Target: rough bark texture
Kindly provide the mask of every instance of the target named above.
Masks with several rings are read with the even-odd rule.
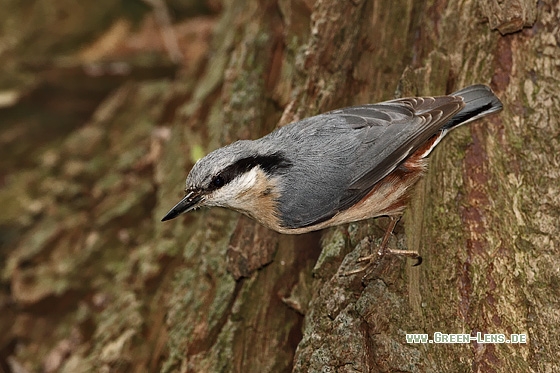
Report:
[[[100,104],[94,99],[79,113],[93,112],[84,123],[50,122],[45,132],[39,120],[21,121],[21,112],[29,108],[50,80],[31,78],[23,73],[26,60],[9,59],[10,76],[3,76],[1,145],[19,159],[6,154],[2,163],[0,199],[4,211],[0,220],[1,249],[0,328],[0,372],[177,372],[369,372],[560,371],[557,354],[560,343],[560,273],[558,269],[560,218],[560,2],[556,0],[530,1],[414,0],[294,0],[258,1],[227,0],[220,4],[209,0],[204,11],[216,14],[188,18],[174,26],[185,63],[171,80],[169,65],[141,80],[121,79]],[[444,94],[472,83],[489,83],[504,103],[504,112],[452,132],[431,155],[429,174],[420,183],[390,245],[420,251],[425,262],[417,268],[398,258],[387,258],[364,286],[360,276],[339,277],[338,268],[348,268],[381,238],[384,218],[301,236],[280,236],[233,212],[216,209],[195,212],[165,224],[158,221],[181,196],[184,178],[197,156],[238,138],[257,138],[285,123],[337,107],[412,95]],[[127,49],[148,38],[146,20],[139,31],[118,21],[88,49],[72,53],[73,70],[54,58],[57,73],[75,73],[94,60],[123,53],[122,32],[128,35]],[[405,333],[439,333],[527,333],[527,344],[407,344]],[[32,37],[10,38],[2,55],[15,55]],[[47,39],[37,50],[59,57],[61,45]],[[7,95],[8,89],[26,84],[22,94]],[[95,33],[82,30],[78,38],[92,40]],[[16,11],[14,25],[28,13]],[[107,47],[107,39],[121,42]]]

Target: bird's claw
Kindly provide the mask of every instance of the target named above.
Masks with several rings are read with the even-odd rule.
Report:
[[[384,250],[379,250],[376,254],[364,256],[357,259],[356,263],[361,263],[368,262],[359,268],[348,271],[343,272],[338,275],[341,277],[345,277],[363,272],[367,272],[364,278],[365,280],[372,271],[377,267],[385,255],[389,255],[402,256],[408,257],[412,259],[416,259],[416,263],[412,265],[414,267],[419,266],[423,260],[417,251],[401,250],[386,249]]]
[[[378,267],[382,259],[387,255],[405,256],[417,260],[417,263],[412,266],[419,266],[422,262],[422,258],[417,251],[401,250],[397,250],[388,248],[389,239],[400,217],[392,216],[390,218],[390,222],[386,230],[380,245],[379,246],[376,253],[371,249],[372,254],[361,257],[357,260],[357,263],[361,263],[368,262],[360,268],[340,273],[341,278],[342,277],[348,276],[359,273],[366,272],[362,278],[362,282],[365,283],[370,274]]]

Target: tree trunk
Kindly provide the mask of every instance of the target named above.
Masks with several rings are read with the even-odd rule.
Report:
[[[296,0],[257,1],[225,0],[204,60],[173,79],[123,83],[96,111],[89,122],[39,152],[40,169],[29,168],[6,180],[0,199],[19,204],[11,218],[2,220],[3,285],[1,355],[5,372],[23,366],[27,371],[298,372],[358,372],[560,371],[556,351],[560,343],[560,274],[557,263],[560,225],[560,63],[560,1],[380,0],[376,1]],[[431,155],[427,177],[419,183],[406,213],[389,245],[419,251],[425,260],[419,267],[401,258],[387,257],[367,282],[359,275],[338,275],[379,242],[387,220],[382,218],[299,236],[281,236],[234,212],[218,209],[201,210],[164,224],[158,221],[181,196],[185,176],[198,156],[239,138],[257,138],[281,125],[338,107],[380,101],[400,96],[445,94],[474,83],[489,84],[504,103],[504,111],[451,132]],[[406,333],[427,334],[431,340],[435,334],[525,334],[527,343],[407,343]]]

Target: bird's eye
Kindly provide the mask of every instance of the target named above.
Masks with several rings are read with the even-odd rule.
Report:
[[[223,177],[219,175],[212,179],[212,185],[217,188],[218,188],[222,187],[225,183],[225,181]]]

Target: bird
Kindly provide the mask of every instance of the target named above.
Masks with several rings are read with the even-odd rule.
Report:
[[[185,195],[161,220],[166,221],[203,206],[228,208],[244,214],[273,230],[283,234],[300,234],[344,224],[388,215],[390,222],[377,252],[359,259],[371,263],[376,262],[387,253],[421,258],[417,253],[404,250],[392,250],[386,247],[393,230],[406,207],[413,187],[427,171],[427,157],[450,130],[501,110],[503,105],[487,85],[476,84],[447,95],[400,98],[378,103],[341,108],[288,124],[256,140],[240,140],[215,150],[197,161],[186,178]]]

